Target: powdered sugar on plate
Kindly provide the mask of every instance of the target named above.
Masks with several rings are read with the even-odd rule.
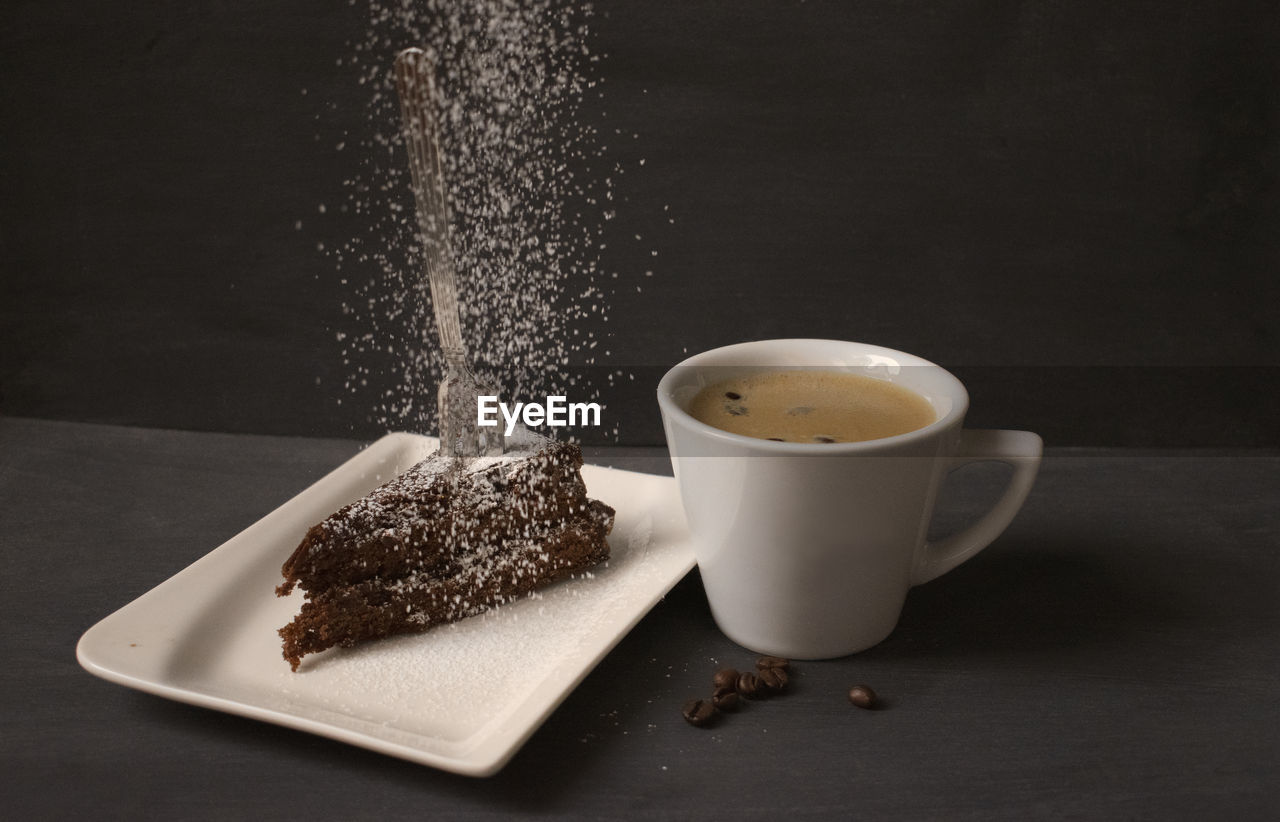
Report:
[[[282,657],[277,628],[297,613],[302,595],[272,596],[282,564],[310,525],[416,462],[436,447],[430,438],[399,434],[383,437],[288,502],[173,577],[99,622],[81,638],[76,655],[88,671],[114,682],[176,700],[283,725],[454,772],[479,776],[496,772],[590,670],[695,563],[674,479],[586,465],[581,471],[589,494],[617,508],[610,563],[593,569],[591,578],[569,579],[484,615],[427,632],[314,655],[297,674]]]
[[[307,694],[316,695],[329,710],[359,720],[459,743],[502,721],[520,706],[522,693],[551,680],[558,669],[581,658],[585,641],[600,635],[601,626],[616,619],[626,591],[647,573],[653,521],[646,513],[634,518],[621,517],[610,539],[611,559],[588,572],[555,584],[516,601],[459,622],[434,628],[424,634],[395,637],[315,655],[295,674],[282,665],[279,680],[282,694],[296,692],[301,679]]]

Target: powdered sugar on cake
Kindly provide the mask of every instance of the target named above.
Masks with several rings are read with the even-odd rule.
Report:
[[[523,596],[540,587],[601,562],[610,555],[606,537],[613,524],[614,509],[588,497],[580,473],[582,462],[578,446],[540,439],[530,441],[531,448],[498,456],[463,460],[433,455],[312,527],[281,569],[285,580],[276,591],[283,596],[300,586],[307,594],[298,617],[280,630],[285,658],[296,670],[303,656],[335,646],[342,646],[458,621]]]

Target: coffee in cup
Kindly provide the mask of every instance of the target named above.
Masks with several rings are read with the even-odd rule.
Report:
[[[730,433],[780,442],[827,443],[867,441],[907,433],[929,425],[938,418],[933,406],[922,396],[889,380],[843,372],[815,368],[758,372],[719,381],[702,389],[690,404],[689,414],[699,421]]]
[[[755,652],[783,657],[815,659],[842,656],[874,646],[894,630],[909,589],[942,575],[989,545],[1010,523],[1032,486],[1041,457],[1041,438],[1027,431],[965,429],[963,423],[970,398],[960,381],[939,366],[912,354],[863,343],[810,339],[749,342],[703,352],[673,367],[660,381],[657,392],[668,446],[702,581],[714,620],[730,639]],[[929,539],[929,526],[943,480],[951,471],[974,461],[1001,461],[1013,467],[1010,483],[994,506],[959,531],[940,539]],[[920,398],[930,410],[919,417],[895,411],[882,415],[908,430],[881,429],[870,440],[824,442],[842,432],[833,421],[805,428],[803,419],[818,420],[819,397],[834,394],[836,406],[855,404],[868,388],[897,398]],[[728,425],[771,418],[799,424],[789,442],[781,426],[737,433]],[[855,426],[848,439],[869,435]],[[708,408],[698,410],[700,396]]]

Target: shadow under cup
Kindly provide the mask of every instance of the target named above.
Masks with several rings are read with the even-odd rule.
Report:
[[[971,432],[962,429],[969,398],[963,385],[946,370],[922,358],[878,346],[827,340],[773,340],[734,345],[698,354],[673,367],[659,382],[658,396],[667,442],[708,600],[716,623],[730,639],[755,652],[812,660],[842,656],[874,646],[894,630],[909,587],[940,575],[983,548],[1007,525],[1025,497],[1039,461],[1040,438],[1027,432]],[[925,398],[935,410],[935,422],[903,434],[861,442],[815,443],[779,442],[733,434],[698,421],[688,412],[695,395],[709,385],[755,373],[818,368],[888,380]],[[985,458],[1015,463],[1014,481],[1002,500],[973,526],[936,544],[925,541],[935,501],[945,475],[960,464]]]

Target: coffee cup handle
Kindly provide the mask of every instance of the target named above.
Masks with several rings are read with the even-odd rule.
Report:
[[[964,530],[935,542],[926,542],[918,557],[912,576],[912,585],[925,583],[951,570],[989,545],[1006,529],[1025,500],[1033,484],[1040,463],[1043,447],[1041,438],[1033,432],[1010,430],[974,430],[962,430],[959,446],[948,467],[948,472],[973,462],[994,461],[1008,463],[1013,469],[1013,474],[1003,495],[985,515]]]

